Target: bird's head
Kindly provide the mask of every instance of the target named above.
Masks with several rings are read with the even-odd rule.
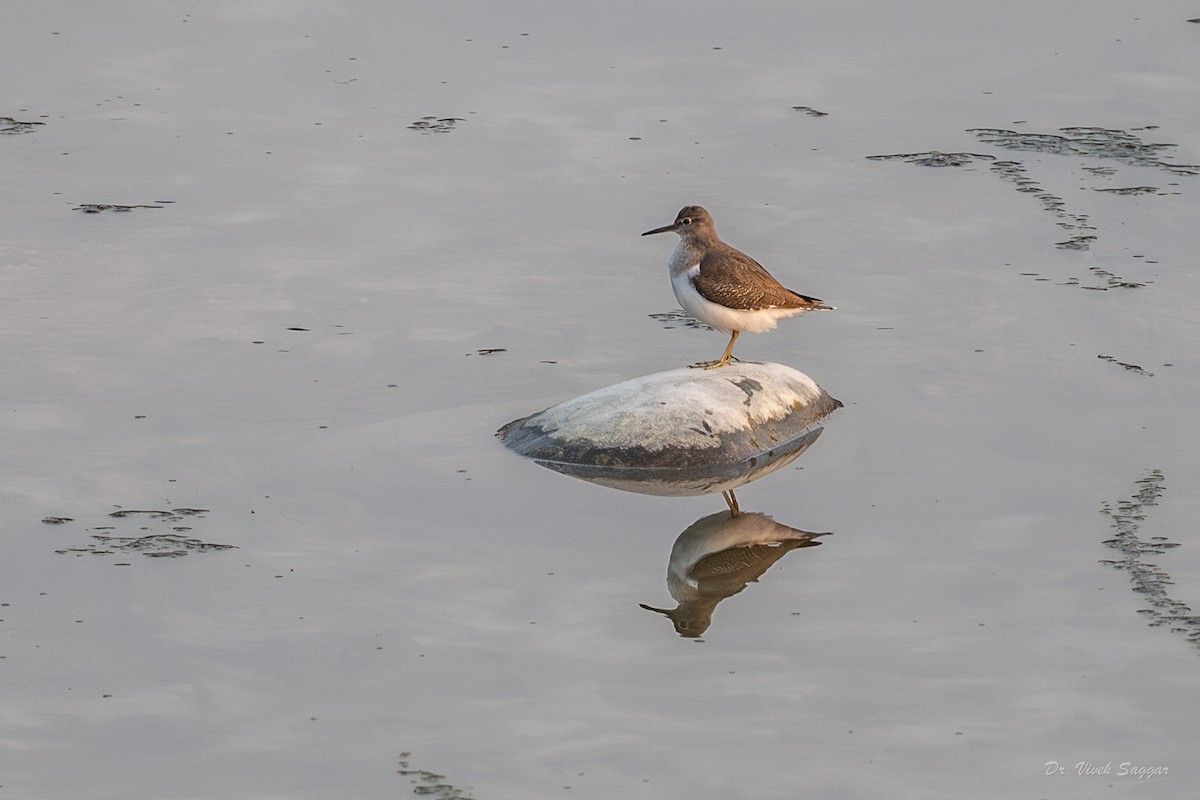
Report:
[[[642,236],[668,232],[676,232],[682,237],[696,234],[701,231],[710,231],[715,233],[715,227],[711,216],[703,207],[696,205],[689,205],[680,210],[673,224],[647,231]]]

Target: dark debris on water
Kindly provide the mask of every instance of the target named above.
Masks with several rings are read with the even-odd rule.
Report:
[[[948,153],[937,151],[926,151],[928,152],[877,155],[867,156],[868,160],[884,161],[889,160],[898,160],[920,166],[939,167],[962,167],[973,163],[977,160],[988,161],[994,161],[996,157],[991,155],[962,152]]]
[[[1175,175],[1200,175],[1200,165],[1178,164],[1162,160],[1159,156],[1163,151],[1178,146],[1170,143],[1149,143],[1132,133],[1118,129],[1084,126],[1060,128],[1056,134],[1024,132],[993,128],[968,129],[980,140],[1007,149],[1052,154],[1073,155],[1112,159],[1126,164],[1156,168]]]
[[[410,778],[414,794],[439,800],[472,800],[462,789],[457,788],[446,781],[446,776],[429,771],[411,767],[409,761],[411,753],[403,752],[398,757],[399,766],[397,774]]]
[[[1159,187],[1149,186],[1133,186],[1129,187],[1120,187],[1116,188],[1100,187],[1094,188],[1095,191],[1125,196],[1149,194],[1157,194],[1161,193]]]
[[[677,309],[667,312],[648,314],[649,317],[663,323],[663,327],[667,329],[673,329],[681,326],[684,327],[705,330],[713,330],[711,327],[693,317],[681,309]]]
[[[4,116],[0,116],[0,135],[19,135],[29,133],[34,131],[36,126],[44,126],[46,123],[33,121],[23,121],[10,117]]]
[[[1148,516],[1148,509],[1157,505],[1166,488],[1164,473],[1158,469],[1150,469],[1136,483],[1137,489],[1130,499],[1113,504],[1103,501],[1100,512],[1110,518],[1115,535],[1102,543],[1118,552],[1120,557],[1099,562],[1128,573],[1133,591],[1143,598],[1148,608],[1139,610],[1151,627],[1166,627],[1173,633],[1183,636],[1200,651],[1200,617],[1186,604],[1172,597],[1169,588],[1175,584],[1169,574],[1147,558],[1163,555],[1181,545],[1162,535],[1143,536],[1141,529]]]
[[[1164,152],[1177,146],[1173,144],[1148,142],[1130,131],[1097,127],[1078,126],[1061,128],[1054,133],[1039,133],[996,128],[975,128],[966,130],[982,142],[1009,150],[1078,157],[1084,159],[1098,159],[1107,163],[1079,165],[1081,170],[1098,178],[1107,178],[1117,173],[1113,163],[1153,168],[1172,175],[1187,176],[1200,175],[1200,165],[1178,164],[1164,158]],[[989,162],[989,168],[995,175],[1012,184],[1018,192],[1032,195],[1043,208],[1058,218],[1058,225],[1068,233],[1067,239],[1053,243],[1059,250],[1088,251],[1099,236],[1086,214],[1072,211],[1064,199],[1044,189],[1040,183],[1032,178],[1023,162],[980,153],[928,151],[867,156],[871,161],[897,160],[920,166],[937,167],[966,167],[978,161]],[[1166,195],[1178,193],[1161,191],[1157,186],[1092,187],[1097,191],[1119,196]],[[1121,288],[1140,287],[1142,283],[1118,280]],[[1080,285],[1076,279],[1067,285]],[[1150,126],[1133,130],[1152,130]],[[1090,288],[1117,288],[1111,286]]]
[[[213,543],[187,535],[193,531],[193,520],[203,519],[208,509],[181,507],[167,510],[149,509],[120,509],[108,513],[108,517],[115,520],[138,524],[137,533],[130,535],[121,535],[116,525],[86,527],[90,541],[82,546],[57,548],[56,553],[64,555],[110,555],[136,552],[151,558],[177,558],[196,553],[205,553],[236,549],[236,545]],[[62,524],[75,520],[65,517],[45,517],[43,523]],[[152,526],[145,523],[160,523],[168,528],[161,532],[154,531]],[[187,519],[188,525],[175,524]]]
[[[139,552],[143,555],[154,558],[176,558],[199,552],[214,552],[238,548],[234,545],[210,543],[176,533],[170,534],[153,534],[137,537],[126,537],[103,534],[92,534],[93,543],[80,547],[66,548],[55,551],[59,554],[91,555],[109,555],[121,552]]]
[[[109,513],[109,517],[122,518],[136,516],[143,516],[164,519],[170,521],[177,521],[186,516],[201,516],[208,513],[209,509],[189,508],[176,508],[168,511],[160,510],[145,510],[123,509]]]
[[[463,118],[450,117],[440,118],[433,116],[426,116],[416,121],[408,126],[409,129],[418,131],[423,134],[436,133],[446,133],[455,129],[456,124],[466,120]]]
[[[1107,291],[1111,289],[1128,289],[1143,288],[1153,282],[1149,281],[1141,282],[1128,280],[1110,271],[1098,266],[1094,265],[1087,268],[1090,274],[1103,282],[1099,284],[1085,284],[1077,278],[1072,277],[1057,285],[1076,286],[1083,289],[1097,291]]]
[[[1117,365],[1125,369],[1147,377],[1153,377],[1154,373],[1147,371],[1139,365],[1123,362],[1110,355],[1101,355],[1096,356],[1100,359]]]
[[[87,214],[96,214],[108,211],[108,212],[125,213],[130,212],[136,209],[160,209],[164,207],[163,205],[142,204],[138,205],[96,204],[87,203],[77,206],[73,210],[80,211]]]

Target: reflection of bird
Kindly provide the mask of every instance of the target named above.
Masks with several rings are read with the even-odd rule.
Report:
[[[802,531],[778,523],[762,513],[721,513],[699,519],[678,537],[672,549],[667,576],[668,590],[679,606],[674,609],[659,609],[641,603],[641,607],[668,616],[681,636],[692,638],[702,635],[710,626],[713,612],[721,601],[743,590],[748,583],[756,581],[777,561],[792,550],[819,545],[815,538],[826,534]]]
[[[815,298],[802,295],[785,288],[752,258],[723,242],[718,236],[711,215],[701,206],[687,206],[680,211],[674,223],[645,232],[642,236],[673,231],[681,237],[669,261],[672,288],[683,309],[701,322],[732,335],[721,360],[702,364],[707,368],[721,367],[729,363],[734,345],[741,331],[759,333],[774,329],[778,320],[813,310],[834,308]]]

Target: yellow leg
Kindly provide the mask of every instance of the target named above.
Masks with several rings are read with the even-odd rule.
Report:
[[[728,345],[721,359],[717,361],[707,361],[699,362],[689,366],[692,368],[715,369],[727,365],[732,358],[732,350],[740,332],[736,330],[733,331]]]
[[[706,367],[710,369],[722,367],[728,364],[732,356],[733,349],[740,332],[734,329],[728,345],[722,357],[718,362],[711,364]]]
[[[734,494],[733,490],[722,491],[722,495],[730,509],[731,515],[731,519],[740,515],[740,509],[736,497]]]

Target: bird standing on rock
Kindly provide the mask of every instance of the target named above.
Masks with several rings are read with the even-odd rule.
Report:
[[[732,335],[721,360],[692,365],[709,369],[725,366],[730,361],[735,343],[741,331],[759,333],[774,329],[778,320],[813,310],[830,310],[834,308],[816,298],[796,293],[782,286],[768,271],[752,258],[723,242],[718,235],[711,215],[702,206],[685,206],[678,214],[674,223],[645,232],[643,236],[667,232],[676,232],[681,237],[670,258],[669,265],[672,288],[683,309],[698,320],[714,328]]]

